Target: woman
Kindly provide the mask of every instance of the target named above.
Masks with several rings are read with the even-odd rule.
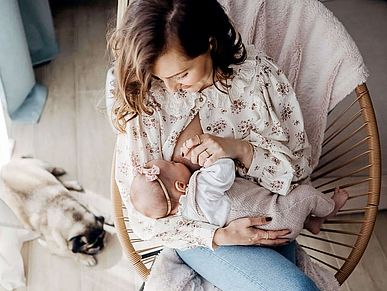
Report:
[[[273,192],[285,195],[292,189],[291,183],[305,178],[312,172],[309,165],[310,149],[305,134],[301,112],[294,93],[282,72],[273,64],[271,59],[251,47],[246,49],[217,0],[141,0],[132,2],[126,12],[120,27],[112,35],[109,42],[114,58],[114,67],[108,78],[107,94],[112,103],[112,122],[118,130],[116,160],[116,180],[127,207],[134,232],[144,239],[159,239],[161,244],[179,249],[178,255],[198,273],[223,290],[294,290],[317,290],[316,285],[296,267],[294,244],[281,246],[288,241],[282,238],[289,230],[262,231],[258,227],[269,222],[270,217],[250,217],[237,219],[224,228],[176,217],[153,220],[139,214],[130,206],[129,191],[135,166],[159,158],[183,162],[192,170],[210,165],[220,158],[231,157],[239,164],[238,171],[241,176],[252,179]]]

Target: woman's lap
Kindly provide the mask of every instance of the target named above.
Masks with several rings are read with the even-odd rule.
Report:
[[[193,269],[209,281],[224,291],[229,290],[255,290],[253,291],[264,290],[272,291],[279,290],[301,290],[305,291],[312,290],[318,290],[313,281],[302,272],[292,261],[295,257],[295,246],[293,242],[292,244],[280,247],[276,250],[264,247],[246,246],[230,246],[220,247],[215,251],[201,247],[184,251],[178,251],[179,256]],[[288,260],[285,256],[289,257]]]

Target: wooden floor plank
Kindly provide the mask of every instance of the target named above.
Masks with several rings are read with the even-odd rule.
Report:
[[[107,178],[110,177],[111,164],[115,139],[111,128],[105,115],[98,111],[97,104],[101,97],[102,91],[99,90],[95,91],[88,91],[78,92],[77,97],[77,125],[76,129],[77,139],[77,152],[83,154],[78,154],[77,164],[78,170],[78,178],[84,187],[103,195],[108,199],[110,196],[110,180]]]
[[[387,257],[387,231],[386,227],[387,223],[387,210],[385,211],[381,211],[378,213],[378,217],[375,225],[374,232],[375,235],[377,240],[378,240],[379,244],[384,256]]]
[[[63,167],[76,178],[77,174],[76,160],[77,162],[76,139],[76,127],[75,96],[74,55],[76,51],[74,47],[74,16],[71,9],[65,9],[57,14],[55,20],[57,40],[60,48],[60,53],[51,63],[40,67],[36,70],[37,78],[43,84],[49,88],[49,92],[44,112],[39,123],[34,126],[34,145],[36,157],[46,160],[54,165]]]
[[[372,290],[378,291],[379,290],[384,290],[385,286],[387,286],[387,279],[385,275],[387,272],[387,261],[386,257],[383,253],[380,243],[377,238],[377,234],[375,231],[372,235],[367,248],[358,265],[348,279],[347,284],[351,291]],[[347,224],[343,225],[336,225],[335,228],[343,230],[357,232],[358,230],[358,226],[351,224]],[[345,255],[342,249],[333,245],[334,252],[339,255]],[[357,214],[347,215],[345,219],[357,219],[361,218],[361,215]],[[352,239],[347,236],[340,235],[340,239],[348,243],[352,243]],[[328,235],[333,239],[339,239],[339,235],[332,234]],[[381,216],[378,222],[381,223],[383,217]]]
[[[27,280],[28,291],[51,290],[60,291],[77,290],[81,290],[80,279],[80,275],[79,277],[81,267],[79,263],[70,258],[66,258],[53,255],[45,248],[40,245],[37,241],[32,241],[29,256],[30,261],[29,266],[28,282]]]

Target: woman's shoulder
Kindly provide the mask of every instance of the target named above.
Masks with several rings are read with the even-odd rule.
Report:
[[[278,67],[273,58],[262,51],[257,49],[254,45],[246,45],[245,47],[247,52],[246,56],[246,60],[242,63],[237,65],[230,66],[234,69],[235,76],[248,80],[255,76],[259,74],[266,74],[274,70],[276,72],[281,71]]]
[[[259,50],[253,45],[245,45],[247,54],[246,59],[243,63],[237,65],[233,65],[230,67],[234,70],[231,82],[231,90],[233,95],[240,95],[244,92],[246,88],[250,88],[265,82],[262,80],[268,79],[273,80],[278,78],[282,72],[275,63],[273,59],[264,52]]]

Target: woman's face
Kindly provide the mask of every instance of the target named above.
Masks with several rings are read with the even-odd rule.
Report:
[[[193,59],[188,59],[175,49],[171,49],[157,59],[153,67],[153,75],[163,81],[166,87],[169,92],[174,92],[180,89],[191,92],[197,92],[213,84],[212,77],[213,70],[212,61],[209,51]]]

